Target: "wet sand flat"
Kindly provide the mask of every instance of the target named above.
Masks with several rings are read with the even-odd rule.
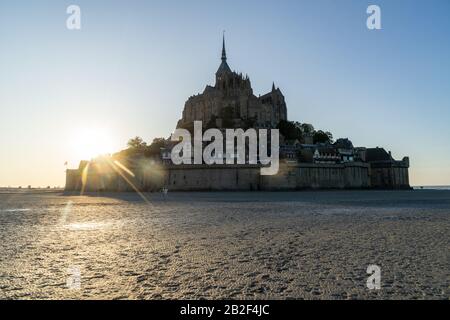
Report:
[[[450,299],[450,190],[417,190],[412,191],[351,191],[251,193],[169,193],[166,199],[162,194],[145,194],[146,202],[138,194],[70,195],[59,193],[20,192],[0,193],[0,299],[216,299],[220,298],[243,299]],[[368,290],[366,269],[373,263],[381,268],[381,290]],[[73,287],[74,271],[79,287]]]

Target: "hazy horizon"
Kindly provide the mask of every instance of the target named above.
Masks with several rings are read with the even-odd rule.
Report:
[[[189,2],[173,1],[58,1],[43,0],[38,3],[33,1],[1,1],[0,6],[0,129],[0,186],[64,186],[65,161],[73,168],[83,159],[92,155],[99,147],[83,145],[94,134],[102,143],[101,153],[123,150],[129,138],[140,136],[149,143],[154,137],[168,137],[175,127],[188,97],[203,91],[205,85],[214,83],[214,74],[220,62],[222,30],[226,30],[228,62],[232,69],[249,75],[256,96],[269,92],[274,81],[286,97],[289,120],[311,123],[318,129],[331,131],[336,139],[349,137],[355,146],[385,147],[397,160],[409,155],[411,161],[410,180],[412,186],[450,186],[450,150],[448,146],[450,110],[450,44],[448,40],[450,22],[446,16],[450,9],[450,3],[445,0],[423,1],[284,1],[275,3],[266,1]],[[81,7],[83,27],[78,32],[66,29],[66,8],[72,3]],[[366,28],[366,9],[369,4],[379,4],[382,14],[382,30],[371,31]]]

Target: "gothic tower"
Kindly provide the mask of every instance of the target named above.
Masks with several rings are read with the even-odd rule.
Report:
[[[285,120],[287,117],[284,97],[279,89],[273,83],[272,91],[265,95],[258,97],[254,96],[249,77],[232,71],[227,62],[227,55],[225,43],[225,37],[223,36],[222,42],[221,63],[215,75],[215,85],[211,86],[207,85],[203,93],[190,97],[186,102],[182,118],[178,123],[177,127],[193,128],[193,121],[202,121],[207,127],[230,128],[246,128],[250,127],[261,128],[275,128],[280,120]]]

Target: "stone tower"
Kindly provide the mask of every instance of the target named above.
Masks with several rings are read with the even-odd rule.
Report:
[[[254,96],[249,77],[232,71],[227,62],[227,57],[225,43],[225,39],[223,36],[222,48],[221,63],[215,75],[216,81],[214,86],[207,85],[202,93],[198,95],[192,96],[186,101],[182,118],[178,123],[177,127],[191,129],[194,121],[202,121],[204,127],[229,128],[275,128],[278,124],[280,120],[287,120],[287,110],[284,97],[280,89],[273,84],[271,92],[259,97]]]

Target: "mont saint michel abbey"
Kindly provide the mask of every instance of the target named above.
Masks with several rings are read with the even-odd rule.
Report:
[[[204,129],[214,128],[223,129],[231,128],[280,129],[279,170],[277,174],[270,176],[260,175],[260,165],[241,164],[223,165],[218,164],[174,165],[171,159],[171,153],[174,143],[171,139],[160,138],[155,145],[146,145],[132,146],[113,155],[100,157],[89,161],[81,161],[78,169],[67,169],[66,174],[66,191],[158,191],[167,189],[175,191],[267,190],[338,189],[366,189],[371,188],[398,189],[409,188],[409,158],[405,157],[401,160],[395,160],[390,151],[380,148],[355,147],[347,137],[334,141],[329,136],[325,141],[314,137],[319,133],[323,136],[324,132],[312,130],[294,138],[288,136],[290,131],[282,131],[281,127],[287,125],[298,129],[298,123],[287,121],[287,108],[284,95],[273,83],[271,91],[261,96],[254,95],[249,77],[232,71],[228,65],[224,37],[223,39],[221,63],[216,73],[216,80],[214,86],[207,85],[202,93],[191,97],[186,102],[181,117],[176,128],[193,129],[195,121],[201,121]]]
[[[199,95],[191,96],[187,101],[184,108],[182,118],[178,123],[177,128],[188,128],[195,121],[202,121],[204,126],[220,128],[226,127],[231,128],[275,128],[281,120],[287,120],[287,109],[285,99],[280,89],[273,84],[270,92],[258,97],[254,95],[249,77],[232,71],[228,65],[225,44],[225,39],[223,39],[221,63],[215,75],[216,81],[214,86],[207,85],[203,92]]]

